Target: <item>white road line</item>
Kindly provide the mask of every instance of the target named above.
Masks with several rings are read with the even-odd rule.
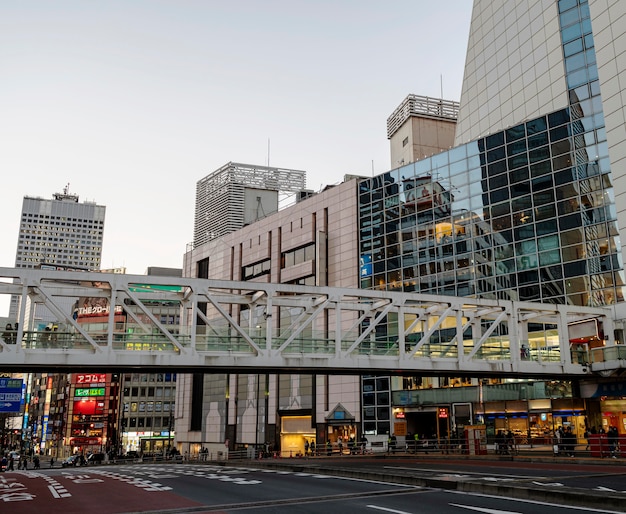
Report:
[[[410,512],[397,510],[375,505],[368,505],[365,507],[369,508],[386,512],[388,512],[396,514],[411,514]]]
[[[449,505],[452,506],[480,512],[487,514],[522,514],[515,511],[506,511],[486,508],[466,505],[450,503]]]
[[[517,475],[494,473],[486,473],[480,472],[464,471],[463,473],[467,475],[474,475],[483,476],[488,475],[500,477],[504,477],[520,479],[526,479],[530,478],[541,479],[545,479],[548,477],[541,476]],[[390,469],[410,471],[415,471],[426,472],[431,476],[434,472],[439,474],[454,473],[451,471],[447,472],[444,470],[439,471],[425,468],[404,467],[398,466],[384,466],[384,469]]]

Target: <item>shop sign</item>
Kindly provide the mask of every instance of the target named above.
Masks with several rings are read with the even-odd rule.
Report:
[[[439,408],[438,411],[438,417],[443,419],[444,418],[448,418],[448,409],[446,408]]]
[[[76,384],[83,384],[102,383],[106,383],[106,374],[76,374]]]
[[[104,396],[105,394],[105,388],[93,388],[85,389],[81,388],[75,390],[75,397],[79,397],[100,396]]]

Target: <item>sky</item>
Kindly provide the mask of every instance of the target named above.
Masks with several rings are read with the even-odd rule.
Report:
[[[192,241],[196,182],[230,161],[303,170],[307,171],[307,188],[318,192],[323,186],[341,182],[345,174],[375,175],[391,169],[385,120],[409,93],[459,101],[471,14],[471,0],[396,0],[392,2],[369,0],[147,0],[105,1],[31,0],[27,2],[3,2],[0,6],[0,221],[0,267],[13,267],[23,196],[50,198],[69,184],[69,192],[106,207],[102,268],[126,267],[128,273],[144,274],[149,266],[181,268],[186,244]]]

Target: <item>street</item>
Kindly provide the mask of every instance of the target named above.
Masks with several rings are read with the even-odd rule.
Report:
[[[69,514],[91,512],[107,514],[156,511],[163,512],[235,512],[243,509],[248,512],[305,513],[385,512],[398,513],[436,512],[440,514],[471,512],[496,513],[536,513],[539,504],[543,514],[572,512],[572,507],[449,491],[380,481],[338,477],[323,473],[254,468],[245,466],[224,466],[209,464],[167,464],[106,465],[73,468],[7,472],[0,474],[0,496],[5,509],[21,513],[58,513]],[[469,473],[448,473],[440,470],[440,474],[456,481]],[[384,469],[390,474],[407,472],[394,464]],[[610,512],[610,510],[577,509],[581,512]],[[410,472],[422,472],[415,468]],[[486,474],[493,475],[491,468]]]

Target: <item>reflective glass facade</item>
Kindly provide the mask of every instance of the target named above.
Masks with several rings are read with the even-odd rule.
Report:
[[[611,304],[623,300],[623,265],[619,248],[614,197],[587,2],[560,1],[563,47],[570,106],[420,161],[363,181],[360,185],[359,210],[361,266],[361,287],[424,293],[593,306]]]

